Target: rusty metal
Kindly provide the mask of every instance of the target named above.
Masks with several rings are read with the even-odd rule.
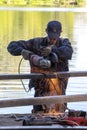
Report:
[[[59,113],[55,115],[54,114],[52,115],[42,114],[38,113],[40,114],[35,114],[31,113],[33,114],[16,114],[14,118],[14,114],[9,115],[9,114],[4,115],[0,115],[0,130],[67,130],[65,129],[69,130],[67,129],[72,130],[78,130],[76,129],[82,130],[86,130],[87,128],[87,126],[80,126],[80,125],[78,126],[77,124],[73,124],[74,122],[73,123],[72,121],[73,126],[66,123],[66,125],[65,125],[61,122],[59,123],[60,120],[64,122],[66,122],[68,121],[64,119],[66,119],[66,115],[65,117],[64,114],[61,113],[60,115]],[[23,120],[25,119],[27,121],[27,119],[28,119],[31,118],[30,120],[31,122],[32,123],[28,122],[24,122],[26,123],[30,123],[29,124],[25,124],[23,127]],[[36,122],[36,119],[38,119],[39,123]],[[32,122],[34,119],[35,123],[36,124],[32,124],[34,122]],[[45,120],[42,121],[41,118]],[[48,124],[44,122],[46,122],[47,120]],[[52,121],[53,119],[53,123]],[[42,124],[40,123],[42,122]],[[15,120],[16,119],[18,120]],[[68,120],[69,122],[69,119]]]

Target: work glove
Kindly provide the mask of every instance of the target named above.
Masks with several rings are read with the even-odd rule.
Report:
[[[51,46],[49,46],[47,47],[42,49],[41,51],[41,55],[44,56],[49,56],[49,53],[50,55],[52,48],[51,50]]]
[[[51,53],[50,56],[52,62],[54,63],[58,63],[59,61],[58,57],[56,53]]]
[[[25,49],[23,49],[21,53],[21,54],[25,60],[29,60],[29,59],[31,55],[32,54],[34,53]]]
[[[42,57],[43,56],[33,55],[35,54],[31,55],[30,59],[33,65],[34,65],[41,68],[50,68],[51,66],[51,61],[47,59]]]

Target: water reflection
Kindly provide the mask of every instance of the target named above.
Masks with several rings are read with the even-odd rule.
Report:
[[[9,10],[0,10],[0,18],[1,16],[0,23],[0,49],[0,74],[4,74],[4,73],[8,74],[12,73],[18,73],[18,67],[21,56],[17,57],[11,56],[7,51],[7,46],[10,41],[22,39],[23,40],[27,40],[34,37],[44,36],[46,35],[45,30],[47,22],[54,19],[57,20],[61,21],[61,22],[63,26],[63,31],[62,36],[64,37],[68,37],[71,41],[74,51],[72,59],[69,63],[70,70],[75,70],[73,71],[81,70],[86,70],[87,68],[87,61],[86,57],[87,53],[86,49],[87,47],[86,41],[87,37],[87,14],[86,10],[82,12],[81,11],[81,10],[76,12],[76,9],[68,10],[69,9],[64,10],[60,9],[60,12],[57,7],[57,10],[46,10],[44,11],[40,9],[39,11],[33,10],[30,11],[30,8],[23,10],[22,8],[14,10],[16,8],[9,8]],[[0,97],[3,98],[11,98],[28,97],[33,96],[33,90],[27,94],[24,90],[22,85],[21,84],[20,80],[15,81],[15,80],[11,81],[0,81]],[[86,84],[87,86],[87,79],[85,78],[70,78],[67,90],[67,94],[73,94],[86,93],[87,89]],[[29,73],[29,64],[27,61],[23,61],[21,65],[21,73]],[[83,105],[83,108],[87,109],[86,106],[87,106],[87,102],[82,105],[77,103],[77,104],[77,110],[79,105],[80,106],[79,110]],[[29,81],[27,80],[23,80],[23,83],[24,81],[26,88],[27,86]],[[70,107],[75,107],[76,105],[76,104],[72,103],[75,105],[70,104]]]
[[[74,39],[76,39],[77,45],[77,56],[76,65],[76,69],[81,70],[87,70],[87,59],[86,58],[87,52],[86,47],[87,49],[86,39],[87,41],[87,22],[86,24],[87,17],[87,13],[84,13],[84,16],[81,12],[80,14],[77,14],[76,16],[78,20],[77,22],[75,19],[74,32]]]

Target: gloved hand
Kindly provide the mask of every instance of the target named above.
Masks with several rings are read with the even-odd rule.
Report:
[[[25,49],[23,49],[21,53],[21,54],[25,60],[29,60],[30,55],[34,53]]]
[[[45,68],[50,68],[51,66],[51,61],[47,59],[42,57],[43,56],[39,56],[34,54],[32,56],[31,54],[30,60],[32,63],[32,64],[36,66],[44,69]]]
[[[51,59],[50,60],[54,63],[58,63],[59,61],[58,57],[56,53],[51,53],[50,57]]]
[[[41,55],[44,56],[48,56],[51,52],[52,48],[51,50],[51,46],[49,46],[47,47],[42,49],[41,51]]]

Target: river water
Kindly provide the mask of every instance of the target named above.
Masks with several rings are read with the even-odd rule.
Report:
[[[69,62],[69,65],[70,71],[86,71],[87,69],[87,57],[86,59],[87,53],[87,9],[85,8],[19,8],[15,8],[1,7],[0,10],[0,59],[0,74],[18,74],[18,70],[20,59],[21,61],[21,56],[15,57],[10,55],[7,51],[7,47],[10,41],[17,40],[27,40],[31,38],[43,36],[47,35],[46,34],[45,30],[47,22],[51,20],[58,20],[62,22],[63,28],[62,37],[68,37],[70,40],[72,44],[74,52],[72,58]],[[20,80],[0,80],[0,99],[4,99],[21,98],[33,97],[34,92],[33,88],[29,93],[25,92]],[[66,93],[67,95],[78,94],[87,94],[87,77],[72,77],[74,78],[69,78],[69,80]],[[24,107],[4,108],[0,108],[0,113],[27,113],[31,112],[32,106],[24,106]],[[83,110],[87,111],[87,102],[77,102],[75,103],[68,103],[68,107],[71,109]],[[28,61],[23,60],[20,67],[20,71],[22,74],[25,73],[29,73],[29,65]],[[26,89],[28,89],[28,86],[29,80],[23,80],[24,86],[25,84]]]

